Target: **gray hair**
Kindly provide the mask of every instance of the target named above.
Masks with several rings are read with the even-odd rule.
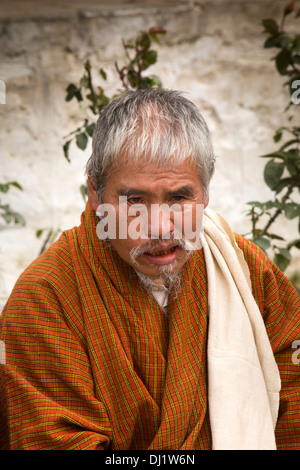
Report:
[[[103,110],[97,120],[93,136],[92,155],[88,161],[86,169],[97,191],[98,199],[100,203],[109,172],[116,163],[119,156],[126,157],[128,162],[135,161],[154,163],[162,167],[171,161],[174,166],[179,165],[189,157],[197,166],[200,181],[207,196],[209,183],[214,171],[215,161],[209,130],[205,121],[195,105],[178,91],[150,88],[141,90],[128,90],[108,104]]]

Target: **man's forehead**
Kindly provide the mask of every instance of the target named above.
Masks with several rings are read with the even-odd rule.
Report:
[[[195,159],[191,156],[184,158],[179,155],[171,155],[163,157],[156,154],[144,154],[138,155],[135,153],[135,149],[130,148],[120,154],[121,155],[116,156],[113,165],[112,170],[124,169],[133,173],[135,172],[162,173],[162,172],[176,170],[182,171],[182,169],[190,170],[194,170],[196,167]]]
[[[171,161],[164,165],[159,165],[155,162],[141,160],[133,161],[123,158],[117,161],[106,182],[106,189],[110,191],[116,192],[120,195],[133,195],[139,193],[140,195],[158,192],[161,193],[169,193],[178,191],[182,188],[187,195],[202,189],[200,177],[195,164],[191,159],[187,159],[176,165]]]

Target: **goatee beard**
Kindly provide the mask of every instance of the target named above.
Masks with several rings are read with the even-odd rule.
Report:
[[[140,285],[146,289],[149,295],[153,296],[153,291],[162,291],[166,293],[170,297],[174,299],[177,297],[180,291],[181,287],[182,272],[180,271],[175,273],[161,272],[159,276],[155,277],[150,277],[139,272],[137,272],[139,280]],[[164,283],[156,283],[157,279],[158,280]]]
[[[150,295],[152,295],[153,290],[157,290],[164,291],[173,298],[177,297],[180,291],[181,285],[182,272],[173,272],[174,267],[174,263],[160,266],[155,266],[159,274],[156,276],[148,276],[139,272],[139,265],[137,258],[146,252],[151,251],[161,244],[160,238],[155,240],[151,240],[146,244],[136,247],[131,250],[130,255],[133,264],[139,277],[140,284],[147,290]],[[183,249],[185,254],[185,262],[188,260],[195,250],[199,249],[199,243],[194,243],[185,239],[176,239],[172,238],[172,245],[177,246]]]

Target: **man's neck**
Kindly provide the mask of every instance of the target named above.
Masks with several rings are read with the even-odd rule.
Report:
[[[157,278],[152,278],[141,273],[136,271],[138,276],[141,283],[148,291],[151,295],[153,291],[160,292],[164,292],[169,295],[171,292],[177,295],[180,289],[181,281],[182,276],[181,271],[177,273],[167,274],[163,275],[163,277]]]

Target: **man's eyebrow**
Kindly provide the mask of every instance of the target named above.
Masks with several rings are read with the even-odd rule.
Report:
[[[120,188],[118,192],[120,196],[124,196],[129,197],[140,195],[149,195],[150,193],[150,191],[144,190],[137,188],[123,186],[123,187]]]
[[[131,187],[122,186],[118,191],[120,196],[132,197],[135,196],[144,196],[151,195],[151,191],[150,191],[143,189]],[[194,197],[195,193],[193,188],[191,186],[185,185],[183,186],[178,188],[171,191],[167,191],[166,193],[168,197],[182,196],[183,197]]]
[[[183,186],[176,189],[177,190],[170,191],[169,190],[168,195],[172,197],[177,196],[189,197],[193,197],[195,194],[194,189],[190,186]]]

